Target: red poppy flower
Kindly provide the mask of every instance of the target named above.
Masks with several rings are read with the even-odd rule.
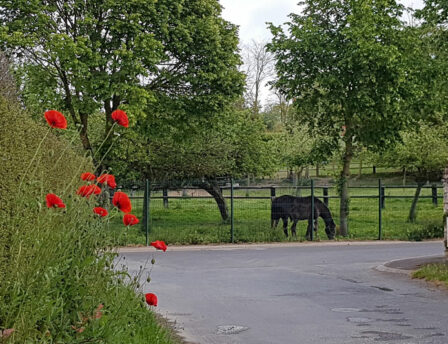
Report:
[[[89,172],[86,172],[81,174],[81,179],[87,181],[92,181],[96,179],[96,176],[93,174]]]
[[[151,293],[147,293],[146,295],[145,293],[145,299],[147,304],[151,306],[157,306],[157,301],[158,303],[157,296],[155,294]]]
[[[104,184],[102,183],[107,183],[108,186],[113,189],[116,188],[117,185],[114,176],[110,174],[103,174],[97,178],[98,183]]]
[[[95,184],[92,184],[88,185],[84,185],[80,187],[77,191],[77,194],[82,196],[83,197],[88,197],[93,194],[97,195],[101,193],[101,189],[96,185]]]
[[[61,208],[65,208],[66,206],[60,198],[54,194],[51,193],[46,195],[46,203],[48,208],[54,208],[52,207]]]
[[[130,213],[132,209],[131,202],[128,196],[123,192],[115,192],[115,193],[112,200],[113,205],[117,207],[120,210],[125,213]]]
[[[104,306],[103,304],[100,304],[95,311],[95,313],[93,317],[95,319],[100,319],[102,316],[102,311],[101,311]]]
[[[15,330],[14,328],[10,328],[6,329],[2,331],[0,331],[0,339],[2,339],[2,338],[6,340],[6,339],[12,335]]]
[[[151,242],[151,244],[149,244],[157,249],[162,250],[165,252],[167,248],[167,246],[164,241],[162,241],[156,240],[158,241]]]
[[[125,226],[130,226],[135,225],[139,223],[139,219],[134,215],[130,214],[125,214],[123,218],[123,222]]]
[[[66,129],[67,127],[67,123],[66,119],[63,114],[55,110],[48,110],[50,111],[46,111],[44,115],[47,122],[52,128]]]
[[[112,118],[117,124],[127,128],[129,126],[129,122],[127,114],[122,110],[116,110],[112,112],[111,116]]]
[[[95,207],[94,209],[93,207],[93,212],[96,214],[101,215],[99,216],[104,217],[108,215],[108,211],[105,209],[101,207]]]
[[[72,325],[73,326],[71,326],[73,330],[74,330],[78,333],[80,333],[84,332],[85,328],[86,327],[82,327],[78,328]]]

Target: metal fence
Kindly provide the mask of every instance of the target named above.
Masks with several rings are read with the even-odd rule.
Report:
[[[152,236],[162,238],[171,243],[183,243],[244,242],[277,241],[285,240],[283,231],[270,229],[270,211],[272,198],[287,194],[298,196],[312,196],[320,199],[328,206],[336,223],[339,224],[339,197],[335,186],[314,186],[312,179],[309,186],[242,186],[231,181],[221,183],[220,188],[228,208],[228,217],[224,222],[222,218],[214,198],[203,190],[193,186],[174,187],[157,185],[146,181],[145,190],[135,189],[128,190],[135,209],[143,215],[141,231],[147,245]],[[407,223],[407,217],[415,191],[417,186],[382,185],[380,179],[377,186],[365,186],[349,187],[350,195],[349,237],[363,239],[402,239],[406,231],[417,226],[422,226],[426,223],[439,223],[443,215],[439,201],[443,196],[442,185],[425,185],[419,197],[418,208],[420,221],[415,224]],[[304,238],[304,228],[299,221],[298,234],[300,239]],[[323,228],[322,223],[318,228]]]

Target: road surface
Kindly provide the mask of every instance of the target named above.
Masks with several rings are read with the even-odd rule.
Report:
[[[157,312],[174,322],[179,333],[191,343],[210,344],[308,344],[387,343],[448,344],[448,291],[419,280],[412,280],[408,275],[375,270],[377,266],[391,260],[420,256],[443,255],[442,242],[411,243],[387,243],[343,243],[260,245],[209,247],[169,247],[166,252],[156,251],[152,248],[123,249],[120,254],[126,258],[119,263],[125,263],[132,274],[137,274],[141,266],[151,269],[150,259],[154,257],[156,261],[151,272],[151,283],[144,286],[144,292],[155,292],[160,300]],[[142,280],[147,278],[143,273]]]

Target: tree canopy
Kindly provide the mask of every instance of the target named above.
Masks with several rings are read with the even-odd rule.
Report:
[[[241,63],[237,50],[238,40],[236,26],[222,19],[218,0],[141,0],[33,1],[0,0],[0,47],[19,62],[25,100],[44,109],[55,107],[68,112],[74,124],[78,125],[84,149],[92,150],[87,130],[89,115],[98,111],[104,112],[106,122],[105,133],[109,132],[112,122],[110,115],[116,108],[123,108],[130,113],[132,122],[148,113],[148,108],[156,106],[161,100],[181,110],[176,114],[183,114],[182,120],[205,116],[218,109],[242,93],[243,77],[237,67]]]

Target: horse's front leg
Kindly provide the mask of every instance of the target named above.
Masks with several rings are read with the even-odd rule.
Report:
[[[311,240],[311,228],[312,226],[311,221],[313,220],[309,219],[308,222],[308,224],[306,234],[306,238],[307,240]]]
[[[283,222],[283,230],[285,234],[286,237],[288,237],[288,217],[284,217],[282,218]]]
[[[293,221],[293,225],[291,226],[291,230],[292,236],[296,237],[296,227],[298,220],[299,219],[294,219]]]

